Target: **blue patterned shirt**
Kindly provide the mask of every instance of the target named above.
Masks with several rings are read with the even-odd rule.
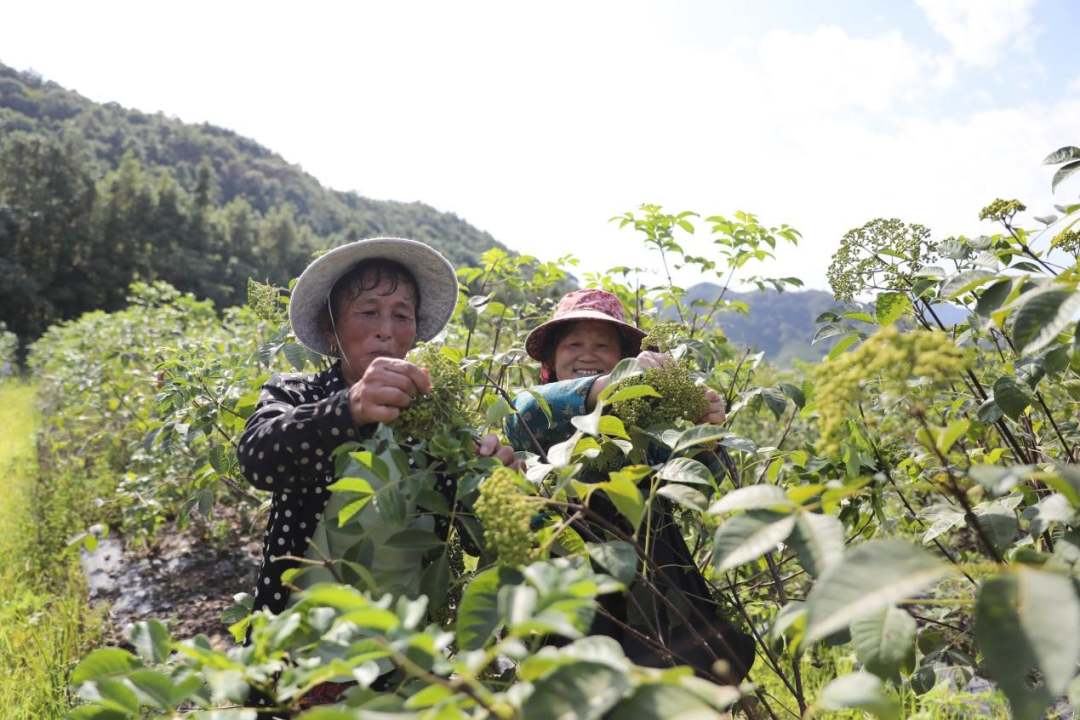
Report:
[[[553,445],[565,440],[574,432],[570,420],[574,417],[588,413],[586,402],[597,376],[592,376],[538,385],[518,393],[513,403],[517,412],[508,416],[505,425],[507,438],[515,450],[538,452],[525,427],[525,422],[540,442],[545,452]],[[553,419],[550,424],[533,392],[539,395],[548,403]]]

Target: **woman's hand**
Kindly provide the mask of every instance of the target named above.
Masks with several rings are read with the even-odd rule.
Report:
[[[432,388],[427,370],[405,360],[386,357],[377,357],[369,364],[361,378],[350,387],[348,399],[353,422],[358,426],[374,423],[388,423],[397,419],[403,409],[407,408],[418,395],[430,393]]]
[[[722,425],[726,420],[726,414],[723,400],[717,392],[710,388],[705,388],[705,396],[709,403],[709,408],[703,416],[698,420],[698,424],[709,424]]]
[[[641,351],[636,357],[639,364],[643,369],[655,368],[660,367],[672,361],[671,356],[665,353],[661,353],[652,351]],[[588,395],[586,407],[590,410],[594,408],[600,394],[610,383],[610,369],[609,372],[599,376],[593,384]]]
[[[505,466],[519,470],[523,469],[524,462],[515,455],[513,448],[500,443],[498,437],[494,434],[487,434],[478,441],[476,447],[477,454],[483,457],[493,457],[498,460]]]

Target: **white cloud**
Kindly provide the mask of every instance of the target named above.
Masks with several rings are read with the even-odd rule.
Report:
[[[977,67],[990,67],[996,64],[1002,51],[1011,45],[1024,43],[1031,19],[1031,11],[1035,0],[916,0],[934,30],[948,41],[955,56],[965,64]]]

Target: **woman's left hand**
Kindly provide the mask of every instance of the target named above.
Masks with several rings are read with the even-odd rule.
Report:
[[[703,416],[698,420],[698,424],[709,424],[722,425],[726,420],[726,414],[723,400],[717,392],[710,388],[706,388],[704,392],[709,403],[709,408]]]
[[[494,434],[487,434],[478,441],[476,447],[477,453],[482,457],[493,457],[498,460],[505,466],[518,470],[522,469],[524,462],[515,455],[513,448],[500,443],[498,437]]]

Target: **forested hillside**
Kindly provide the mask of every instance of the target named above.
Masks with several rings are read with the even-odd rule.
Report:
[[[481,251],[500,244],[460,218],[422,204],[378,201],[324,188],[314,177],[254,141],[210,124],[186,124],[174,118],[124,108],[114,103],[98,104],[43,78],[0,65],[0,320],[20,336],[37,336],[53,321],[75,317],[88,309],[119,309],[132,279],[163,280],[223,306],[243,301],[248,276],[284,284],[302,269],[314,251],[357,238],[383,234],[402,235],[429,242],[460,264],[475,264]]]

